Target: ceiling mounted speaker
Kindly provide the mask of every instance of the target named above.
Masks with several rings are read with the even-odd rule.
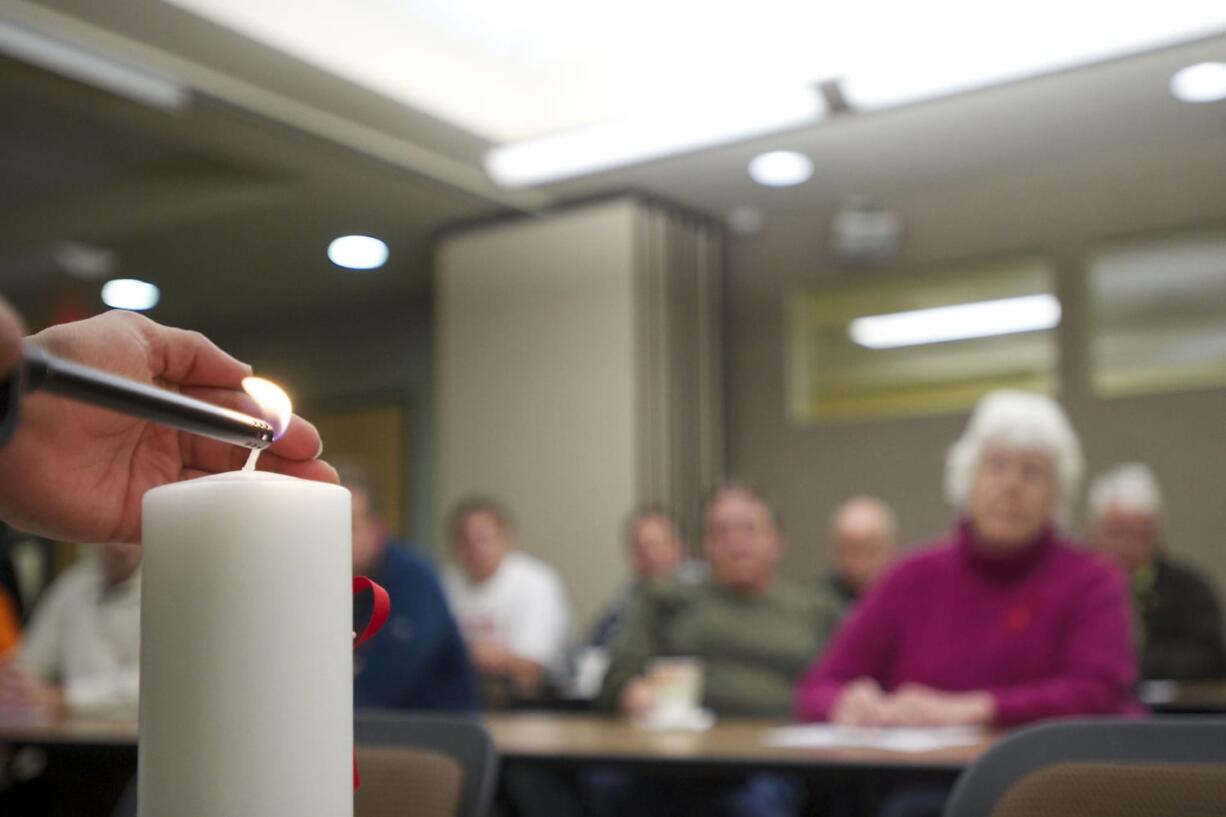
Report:
[[[854,202],[843,207],[835,213],[831,223],[829,245],[834,256],[839,262],[849,265],[881,265],[890,262],[897,255],[903,236],[902,220],[897,213],[882,206],[865,202]]]

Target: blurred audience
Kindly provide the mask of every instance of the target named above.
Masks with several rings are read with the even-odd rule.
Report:
[[[862,600],[799,687],[796,710],[800,718],[860,725],[1013,725],[1050,717],[1139,712],[1130,690],[1137,677],[1127,597],[1122,575],[1057,532],[1067,522],[1084,467],[1080,443],[1061,408],[1046,396],[1000,390],[980,400],[962,437],[950,448],[945,475],[946,495],[961,517],[951,535],[900,561]]]
[[[364,469],[352,463],[337,465],[342,485],[352,493],[352,538],[354,575],[367,575],[387,590],[391,600],[391,615],[382,629],[358,649],[355,655],[354,702],[356,708],[390,708],[416,710],[472,711],[478,704],[475,677],[462,636],[449,608],[437,573],[429,561],[391,537],[380,511],[378,486]],[[355,601],[355,630],[360,630],[371,612],[371,599],[367,595]]]
[[[474,497],[461,501],[450,513],[447,528],[452,556],[459,568],[445,572],[445,587],[481,680],[487,704],[496,705],[541,699],[564,672],[566,647],[570,629],[570,613],[563,584],[555,571],[540,560],[514,548],[514,527],[509,511],[502,503],[490,497]]]
[[[661,581],[669,578],[682,567],[685,556],[685,544],[676,520],[668,511],[659,506],[648,506],[633,513],[626,523],[624,539],[632,580],[609,605],[599,617],[588,641],[589,646],[606,648],[610,646],[627,613],[643,587],[654,581]]]
[[[857,496],[843,502],[834,512],[831,519],[832,560],[833,570],[828,580],[829,586],[845,605],[853,604],[879,577],[894,559],[897,551],[897,521],[893,510],[880,499],[869,496]]]
[[[1226,659],[1218,601],[1208,582],[1189,567],[1172,560],[1161,548],[1161,532],[1164,510],[1162,493],[1152,471],[1145,465],[1135,463],[1116,466],[1095,479],[1089,498],[1091,541],[1096,549],[1114,561],[1129,576],[1138,625],[1138,641],[1141,646],[1141,675],[1147,679],[1193,680],[1219,678],[1226,675]]]
[[[140,547],[126,544],[102,544],[97,553],[79,561],[56,578],[34,610],[25,638],[15,656],[7,657],[0,672],[0,710],[26,712],[52,716],[64,715],[136,717],[139,687]]]

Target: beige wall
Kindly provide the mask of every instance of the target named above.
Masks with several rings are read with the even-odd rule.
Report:
[[[1226,584],[1226,389],[1104,401],[1091,397],[1085,384],[1088,334],[1083,276],[1085,254],[1099,239],[1226,222],[1226,169],[1209,162],[1196,173],[1173,178],[1161,164],[1149,167],[1123,166],[1107,156],[1078,178],[1061,175],[1060,169],[1024,169],[990,178],[946,181],[887,202],[902,211],[908,228],[906,250],[893,272],[1000,255],[1042,255],[1056,261],[1066,317],[1060,331],[1063,399],[1083,437],[1092,474],[1122,459],[1151,462],[1169,495],[1169,548],[1209,570],[1221,590]],[[952,517],[939,492],[945,449],[963,427],[965,415],[801,428],[789,425],[785,413],[783,300],[792,287],[874,273],[842,269],[826,257],[824,235],[830,212],[794,211],[773,219],[764,234],[730,241],[726,319],[726,402],[730,472],[758,484],[779,506],[791,542],[788,563],[797,575],[813,575],[824,569],[827,515],[839,500],[855,492],[876,492],[898,509],[904,540],[913,541],[947,530]]]
[[[257,373],[281,382],[304,415],[310,418],[314,410],[338,411],[401,403],[408,423],[399,441],[382,441],[391,445],[401,445],[400,459],[404,464],[400,518],[404,535],[424,550],[437,549],[436,516],[435,442],[432,367],[432,321],[429,302],[421,297],[374,305],[346,314],[296,315],[280,323],[274,319],[259,325],[203,327],[219,344],[256,368]]]
[[[440,510],[468,492],[489,492],[509,503],[518,520],[520,546],[555,566],[564,577],[578,622],[583,626],[609,599],[626,575],[618,539],[621,518],[636,502],[637,467],[634,208],[629,202],[618,201],[579,208],[533,221],[525,219],[461,232],[440,240],[436,260],[437,384]]]

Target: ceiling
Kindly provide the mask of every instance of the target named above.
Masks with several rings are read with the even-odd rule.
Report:
[[[21,62],[0,57],[0,288],[36,325],[67,309],[98,309],[98,281],[76,281],[54,259],[59,241],[87,242],[114,251],[114,273],[152,280],[164,290],[158,320],[203,328],[268,318],[300,316],[418,297],[428,288],[430,237],[442,226],[505,213],[532,212],[564,201],[628,189],[644,191],[717,219],[746,204],[762,211],[767,225],[802,213],[830,211],[848,199],[865,197],[884,203],[938,201],[974,188],[1005,190],[1041,176],[1071,187],[1104,177],[1105,169],[1136,168],[1204,187],[1204,196],[1226,189],[1226,102],[1187,106],[1172,99],[1166,86],[1172,71],[1199,60],[1226,59],[1226,35],[1078,70],[874,114],[843,114],[811,128],[530,190],[509,192],[494,185],[479,168],[488,140],[375,91],[368,90],[160,0],[97,3],[92,0],[0,1],[0,19],[35,28],[103,54],[170,75],[192,90],[188,104],[177,112],[150,108]],[[751,183],[744,168],[755,152],[777,148],[803,150],[817,163],[815,179],[797,188],[767,189]],[[347,232],[371,232],[389,241],[392,261],[378,273],[341,272],[323,256],[329,239]]]

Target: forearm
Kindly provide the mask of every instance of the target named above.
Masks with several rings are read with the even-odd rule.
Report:
[[[1093,678],[1055,678],[1042,681],[996,688],[988,690],[994,702],[994,725],[1011,726],[1048,718],[1078,715],[1100,715],[1121,713],[1129,692],[1117,685]]]

